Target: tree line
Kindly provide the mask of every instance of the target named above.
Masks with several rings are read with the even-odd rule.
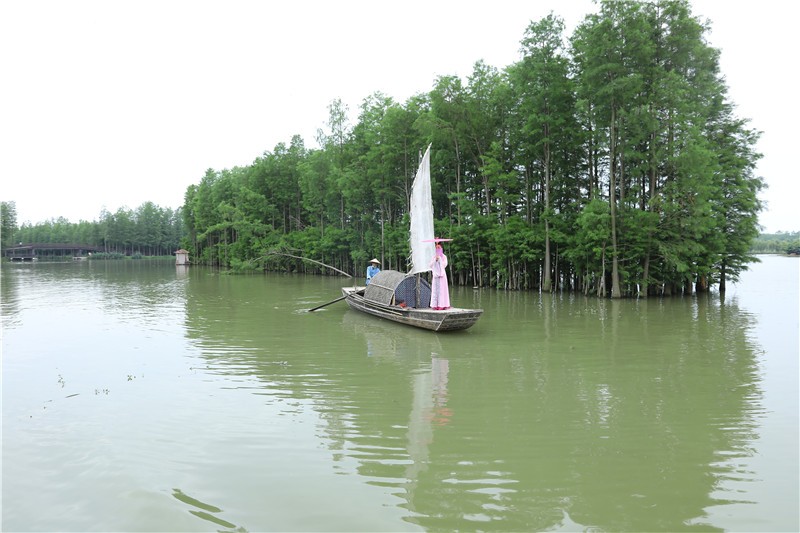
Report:
[[[162,208],[151,202],[146,202],[135,209],[121,208],[113,213],[103,210],[97,221],[87,221],[71,222],[63,217],[33,224],[25,223],[18,228],[16,218],[16,207],[14,202],[2,202],[2,241],[3,249],[21,243],[69,243],[84,244],[101,247],[107,253],[112,254],[156,256],[171,255],[179,248],[184,235],[182,214],[180,209]]]
[[[779,232],[775,234],[760,234],[753,242],[751,249],[752,253],[777,254],[800,255],[800,232]]]
[[[529,24],[520,42],[520,60],[501,70],[478,61],[465,81],[456,76],[438,76],[430,91],[416,94],[402,104],[377,91],[362,101],[355,124],[349,123],[347,107],[338,99],[331,102],[326,128],[317,133],[319,148],[309,149],[298,135],[244,166],[221,170],[209,169],[198,184],[188,187],[182,212],[192,258],[208,264],[237,268],[273,268],[318,271],[318,266],[272,253],[286,250],[360,275],[370,257],[379,256],[385,268],[407,269],[409,193],[422,148],[433,143],[431,167],[437,235],[454,239],[448,248],[453,283],[513,289],[566,290],[611,297],[685,293],[718,285],[721,292],[753,259],[748,250],[758,231],[762,178],[754,174],[759,133],[734,113],[719,66],[719,51],[706,43],[709,24],[693,16],[687,0],[602,2],[598,13],[588,15],[568,38],[561,18],[554,14]]]
[[[564,21],[555,15],[530,23],[520,42],[520,60],[501,71],[478,60],[466,80],[451,75],[436,78],[430,91],[414,95],[402,104],[377,91],[362,101],[355,124],[349,123],[349,111],[339,99],[331,102],[326,128],[317,132],[318,149],[308,149],[299,135],[265,152],[249,165],[222,170],[209,169],[198,184],[187,187],[183,207],[173,212],[148,202],[136,209],[101,213],[100,221],[72,223],[59,219],[33,225],[8,224],[9,203],[3,204],[3,241],[50,242],[85,242],[115,253],[170,254],[178,247],[189,248],[195,261],[237,269],[256,268],[321,272],[317,264],[282,255],[304,256],[359,275],[370,257],[379,256],[385,268],[407,269],[409,192],[422,147],[433,143],[432,172],[437,234],[455,239],[448,247],[452,282],[510,289],[567,290],[611,296],[685,293],[719,284],[720,291],[752,261],[751,245],[757,233],[762,179],[754,174],[758,133],[734,113],[719,67],[719,51],[705,43],[709,26],[692,15],[688,1],[673,0],[657,2],[601,2],[599,13],[587,16],[570,37],[564,35]]]

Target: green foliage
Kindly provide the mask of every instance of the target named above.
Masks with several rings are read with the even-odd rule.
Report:
[[[0,251],[12,246],[17,243],[16,236],[18,230],[17,223],[17,219],[16,206],[15,202],[6,202],[4,201],[0,203]]]
[[[521,60],[501,71],[479,60],[466,80],[452,75],[436,77],[430,90],[399,103],[378,91],[364,98],[354,124],[349,123],[349,109],[337,98],[330,103],[326,129],[318,132],[319,148],[308,149],[298,135],[264,153],[249,165],[222,170],[208,169],[198,183],[187,188],[182,208],[174,212],[148,202],[134,210],[103,211],[98,222],[71,223],[63,218],[17,228],[14,202],[2,202],[2,247],[18,242],[74,242],[98,245],[112,256],[165,255],[186,247],[195,261],[241,272],[263,269],[330,274],[330,269],[296,257],[312,259],[360,277],[369,259],[377,256],[386,268],[406,270],[408,255],[408,208],[411,185],[423,149],[432,142],[432,186],[437,234],[456,239],[448,245],[452,282],[514,289],[573,290],[613,296],[676,293],[717,283],[721,290],[754,260],[754,253],[796,253],[800,245],[797,233],[758,237],[759,194],[765,183],[755,172],[759,134],[735,113],[719,69],[719,51],[707,45],[707,26],[692,14],[688,0],[664,0],[656,2],[603,0],[598,13],[586,17],[571,36],[564,36],[564,21],[552,14],[527,26],[520,43]]]
[[[181,240],[184,236],[183,222],[181,210],[174,211],[168,208],[162,208],[150,202],[146,202],[134,210],[120,208],[113,214],[107,211],[102,211],[98,221],[82,221],[74,223],[62,217],[35,224],[26,223],[14,233],[16,242],[33,243],[71,243],[86,244],[103,248],[105,252],[112,252],[124,255],[159,256],[172,255],[181,245]]]
[[[800,232],[779,232],[775,234],[761,234],[755,238],[749,250],[752,254],[778,254],[782,253],[789,254],[798,254],[798,249],[800,249]]]
[[[198,184],[187,188],[182,214],[187,248],[202,262],[245,270],[252,267],[321,273],[325,269],[310,262],[269,254],[277,250],[319,261],[360,277],[368,259],[377,255],[386,267],[405,271],[408,252],[408,201],[414,173],[425,145],[432,143],[432,187],[437,233],[456,239],[448,245],[452,282],[510,288],[571,289],[611,296],[673,293],[718,282],[721,289],[752,261],[750,246],[757,233],[762,179],[754,174],[758,134],[734,114],[718,64],[719,51],[707,45],[707,27],[692,14],[688,0],[605,2],[566,39],[563,20],[553,15],[531,23],[522,38],[520,61],[501,71],[478,60],[469,77],[438,76],[429,92],[418,94],[401,104],[378,92],[363,99],[355,124],[349,124],[347,107],[338,99],[331,102],[326,130],[318,132],[319,149],[306,149],[300,137],[278,145],[245,167],[219,171],[209,169]],[[122,242],[134,242],[135,235],[119,234]]]
[[[88,257],[91,260],[120,260],[126,258],[125,254],[118,252],[98,252],[100,253],[95,253]]]

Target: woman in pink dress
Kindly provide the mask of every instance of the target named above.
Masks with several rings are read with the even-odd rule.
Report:
[[[448,264],[447,258],[443,251],[441,244],[437,242],[435,255],[430,265],[433,275],[431,289],[431,300],[430,307],[435,310],[445,310],[450,308],[450,304],[448,282],[446,272],[446,268]]]

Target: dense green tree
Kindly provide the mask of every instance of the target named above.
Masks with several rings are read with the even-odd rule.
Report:
[[[515,155],[525,166],[525,176],[534,176],[534,183],[525,183],[528,194],[526,210],[529,223],[538,218],[544,237],[544,256],[542,290],[549,292],[553,289],[552,251],[553,225],[559,218],[569,226],[568,207],[578,200],[579,191],[575,188],[578,171],[573,164],[576,159],[564,156],[580,151],[572,132],[579,130],[575,117],[574,85],[569,76],[569,62],[563,44],[564,21],[552,14],[540,21],[530,24],[522,41],[522,60],[509,70],[517,101],[515,129],[518,149]],[[541,191],[533,207],[532,190]]]
[[[754,175],[757,133],[748,129],[746,120],[734,116],[719,69],[719,52],[706,43],[707,26],[694,17],[687,0],[601,2],[598,14],[587,16],[564,46],[564,22],[553,14],[529,25],[521,41],[521,59],[502,72],[479,60],[466,80],[456,76],[436,77],[429,92],[417,94],[402,104],[379,92],[365,97],[351,126],[347,107],[338,99],[331,102],[325,131],[318,132],[319,148],[308,150],[297,136],[243,168],[209,172],[186,192],[182,222],[196,257],[211,264],[244,265],[275,251],[286,250],[359,274],[369,256],[380,256],[385,267],[404,270],[408,252],[407,231],[409,191],[422,150],[432,143],[432,187],[437,233],[455,238],[449,249],[453,282],[518,289],[574,290],[612,296],[685,293],[733,278],[752,260],[748,247],[756,233],[762,180]],[[319,267],[288,257],[269,261],[267,267],[319,271]]]
[[[759,134],[748,128],[745,120],[733,118],[730,106],[725,105],[716,120],[709,121],[708,134],[717,163],[714,179],[714,193],[710,199],[711,211],[716,248],[706,247],[706,253],[712,253],[699,281],[702,288],[706,288],[716,274],[720,292],[725,292],[727,279],[736,281],[747,264],[757,260],[750,252],[750,244],[758,235],[758,212],[763,208],[757,194],[764,188],[764,181],[755,175],[755,164],[761,156],[754,151]]]
[[[34,224],[26,223],[17,232],[18,241],[29,243],[57,243],[84,244],[101,247],[107,252],[128,255],[136,254],[145,255],[170,255],[181,246],[181,241],[184,237],[181,210],[164,209],[150,202],[146,202],[134,210],[120,208],[113,214],[103,209],[97,221],[88,221],[84,220],[74,223],[62,217]]]
[[[168,211],[148,202],[133,210],[103,211],[96,223],[55,219],[18,228],[17,239],[44,242],[95,242],[111,253],[171,254],[177,246],[188,247],[197,261],[236,269],[256,267],[322,272],[322,266],[296,258],[307,257],[359,275],[370,257],[380,256],[385,268],[405,269],[408,255],[408,213],[411,184],[423,150],[432,143],[432,186],[437,234],[455,238],[449,249],[452,282],[515,289],[572,290],[612,297],[685,293],[734,280],[753,258],[751,244],[757,233],[763,180],[755,174],[757,133],[735,114],[719,69],[719,51],[706,44],[707,25],[692,15],[688,0],[605,1],[566,39],[563,20],[553,14],[529,24],[520,42],[520,60],[501,71],[479,60],[465,79],[448,74],[434,79],[431,88],[400,103],[377,91],[363,100],[351,125],[348,107],[338,98],[330,103],[325,129],[317,133],[318,148],[308,149],[299,135],[266,151],[249,165],[221,170],[210,169],[186,190],[182,209]],[[787,247],[771,240],[762,244],[778,251]]]
[[[0,203],[0,237],[0,249],[4,250],[7,248],[16,244],[15,237],[18,229],[17,224],[16,203],[12,201],[8,202],[4,201]]]
[[[750,248],[750,252],[754,254],[762,254],[789,253],[800,254],[800,251],[792,252],[800,247],[800,232],[779,232],[774,234],[759,234],[753,241]]]
[[[629,152],[633,151],[625,134],[626,118],[642,105],[642,96],[645,91],[643,69],[650,62],[652,45],[648,37],[648,24],[643,4],[635,2],[602,2],[600,13],[588,17],[578,30],[573,42],[578,70],[579,94],[588,101],[593,113],[589,118],[595,125],[594,130],[602,136],[597,138],[597,144],[603,147],[604,159],[601,174],[607,175],[611,230],[610,254],[611,268],[611,297],[620,297],[622,293],[619,264],[621,255],[622,238],[620,233],[622,226],[620,206],[625,204],[627,179],[625,172]]]

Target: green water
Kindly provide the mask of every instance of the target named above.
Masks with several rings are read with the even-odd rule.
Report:
[[[228,276],[209,269],[143,261],[8,265],[2,267],[3,356],[2,523],[3,531],[545,531],[797,531],[798,526],[798,260],[766,256],[725,295],[626,301],[452,288],[453,305],[485,309],[479,323],[468,331],[437,334],[390,323],[349,310],[342,301],[309,314],[305,310],[338,297],[344,279],[285,275]]]

